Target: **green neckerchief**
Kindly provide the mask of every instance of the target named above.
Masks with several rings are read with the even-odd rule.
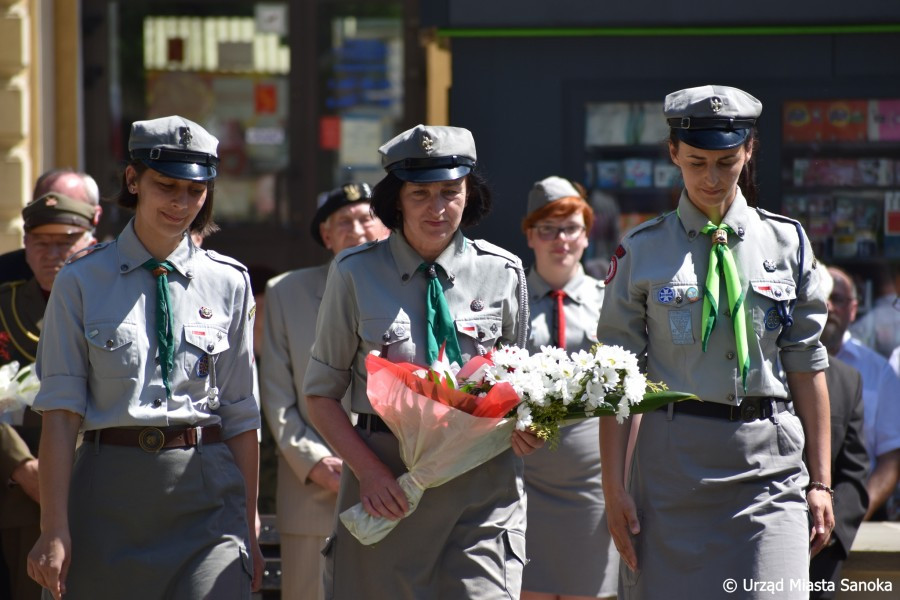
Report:
[[[141,266],[152,272],[156,279],[157,286],[156,313],[159,361],[164,385],[167,392],[167,397],[171,397],[171,390],[169,377],[173,370],[175,345],[174,338],[174,320],[171,308],[172,307],[167,275],[174,270],[174,265],[167,261],[160,262],[152,257]]]
[[[706,351],[710,335],[715,325],[718,312],[718,297],[720,288],[719,271],[720,265],[724,278],[737,348],[737,364],[741,374],[743,387],[746,392],[746,380],[749,370],[749,350],[746,327],[746,317],[743,310],[744,294],[737,268],[732,252],[727,243],[727,234],[735,232],[727,225],[716,226],[709,221],[700,231],[704,234],[710,234],[712,239],[702,316],[702,350]]]
[[[448,362],[457,362],[461,367],[462,359],[454,322],[452,317],[438,277],[438,269],[444,270],[437,264],[422,263],[417,270],[424,272],[429,281],[426,295],[427,345],[427,357],[428,365],[433,364],[437,359],[441,345],[446,343],[445,351]]]

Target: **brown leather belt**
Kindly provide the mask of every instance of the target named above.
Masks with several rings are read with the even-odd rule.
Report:
[[[679,413],[724,419],[731,421],[741,421],[748,422],[771,418],[773,401],[777,413],[788,411],[792,402],[781,399],[775,399],[768,397],[747,397],[742,399],[741,406],[735,406],[718,403],[693,400],[688,400],[677,402],[672,405],[675,413]],[[657,410],[668,411],[668,404]]]
[[[222,442],[221,426],[217,425],[212,426],[182,427],[169,427],[159,428],[155,427],[135,428],[109,428],[85,432],[83,439],[87,442],[93,442],[99,437],[99,443],[123,446],[137,446],[148,452],[156,452],[164,448],[185,448],[206,444]]]

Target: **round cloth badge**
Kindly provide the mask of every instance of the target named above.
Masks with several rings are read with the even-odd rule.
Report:
[[[610,260],[610,262],[606,278],[603,282],[608,285],[612,280],[615,276],[617,269],[617,258],[614,254]]]
[[[660,289],[657,296],[659,302],[665,304],[671,303],[676,298],[676,294],[673,288],[667,286]]]
[[[782,322],[776,307],[771,307],[766,311],[765,318],[765,328],[769,331],[773,331],[781,327]]]
[[[696,287],[690,286],[685,292],[685,296],[690,303],[696,302],[699,298],[699,292]]]

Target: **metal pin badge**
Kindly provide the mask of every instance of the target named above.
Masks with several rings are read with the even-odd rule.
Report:
[[[470,309],[475,312],[481,312],[485,307],[484,301],[480,299],[474,299],[470,305]]]
[[[199,313],[202,319],[209,319],[211,318],[213,314],[211,309],[207,307],[204,306],[199,309]]]
[[[768,272],[774,272],[776,269],[776,265],[774,261],[766,259],[763,263],[764,269]]]

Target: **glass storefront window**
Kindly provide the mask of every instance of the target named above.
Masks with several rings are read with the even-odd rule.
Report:
[[[286,40],[288,17],[288,4],[260,3],[253,6],[253,16],[217,15],[148,15],[143,18],[143,45],[144,79],[147,118],[178,114],[198,122],[219,139],[220,166],[217,181],[217,215],[219,219],[244,222],[265,221],[276,215],[278,179],[288,166],[289,154],[288,124],[290,55]]]

